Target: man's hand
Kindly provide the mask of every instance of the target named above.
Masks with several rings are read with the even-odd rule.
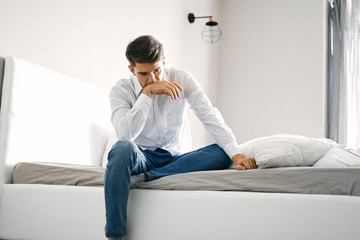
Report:
[[[246,158],[241,154],[237,154],[232,157],[232,161],[234,162],[236,169],[241,170],[255,169],[259,167],[256,164],[255,159],[251,158]]]
[[[168,95],[169,96],[173,99],[175,100],[180,97],[180,91],[183,91],[183,89],[178,83],[166,81],[159,81],[161,82],[156,82],[148,85],[144,88],[142,93],[146,94],[147,96],[151,97],[152,94],[164,95]]]

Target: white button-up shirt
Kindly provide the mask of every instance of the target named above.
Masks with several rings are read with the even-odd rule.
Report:
[[[152,94],[151,98],[144,94],[141,94],[143,89],[136,77],[132,76],[128,79],[122,79],[117,82],[110,92],[110,97],[112,113],[112,123],[116,131],[119,140],[127,140],[132,141],[143,149],[155,150],[157,148],[165,149],[174,155],[181,154],[191,151],[191,142],[190,129],[186,111],[188,105],[212,136],[216,142],[227,154],[230,158],[239,153],[236,140],[234,134],[224,121],[223,117],[217,108],[213,107],[210,101],[201,87],[190,73],[173,69],[165,69],[163,81],[172,81],[177,83],[182,87],[184,91],[180,92],[181,96],[176,100],[171,99],[169,96]]]

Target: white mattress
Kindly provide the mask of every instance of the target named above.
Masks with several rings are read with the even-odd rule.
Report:
[[[287,239],[298,240],[302,239],[335,240],[341,239],[356,240],[360,237],[360,198],[348,196],[264,193],[209,191],[175,191],[135,189],[130,192],[128,215],[128,240],[197,240],[201,239],[212,240],[222,239],[227,240],[262,240],[266,239],[275,240]],[[3,190],[3,196],[0,219],[0,238],[7,239],[15,239],[58,240],[62,239],[73,240],[94,240],[105,239],[104,234],[105,215],[104,206],[103,187],[51,186],[35,184],[28,185],[18,184],[5,184]]]

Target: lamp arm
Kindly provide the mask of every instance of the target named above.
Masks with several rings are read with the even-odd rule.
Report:
[[[195,15],[193,13],[189,13],[188,15],[188,19],[190,23],[193,23],[194,22],[196,18],[212,18],[212,16],[205,16],[195,17]]]
[[[195,19],[198,18],[212,18],[212,16],[202,16],[198,17],[195,17]]]

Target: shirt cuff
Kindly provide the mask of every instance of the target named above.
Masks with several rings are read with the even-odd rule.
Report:
[[[241,154],[239,150],[238,146],[236,142],[231,142],[233,143],[230,143],[224,146],[223,149],[225,152],[230,158],[231,159],[234,155],[239,154]]]

